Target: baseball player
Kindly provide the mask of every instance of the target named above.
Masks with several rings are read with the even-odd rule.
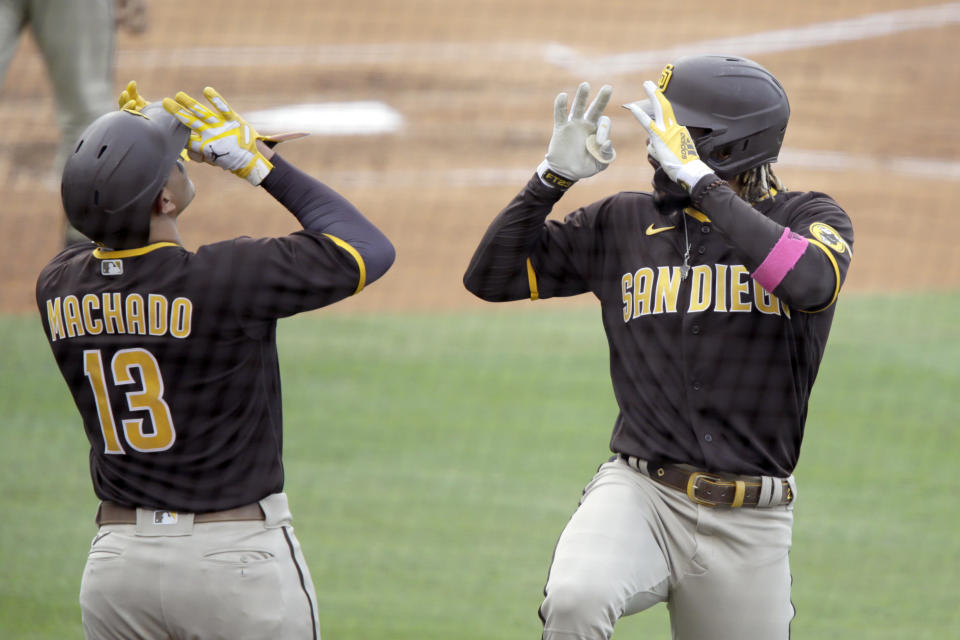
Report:
[[[695,56],[666,65],[658,83],[643,83],[648,99],[626,105],[649,134],[648,158],[655,169],[652,192],[621,192],[570,213],[561,222],[544,218],[573,183],[605,169],[616,156],[609,139],[609,119],[602,115],[612,89],[605,85],[588,108],[589,85],[580,85],[568,116],[566,94],[556,97],[554,132],[544,161],[522,191],[497,216],[478,246],[463,279],[468,290],[488,301],[502,301],[593,293],[599,300],[609,345],[611,378],[619,409],[610,444],[613,455],[586,486],[579,506],[559,538],[540,610],[545,638],[609,639],[619,618],[667,602],[673,637],[680,640],[787,639],[793,612],[788,558],[796,492],[794,477],[811,390],[825,346],[838,294],[851,260],[852,226],[845,212],[825,193],[786,191],[773,171],[790,112],[782,84],[756,62],[731,56]]]
[[[62,202],[72,223],[97,243],[68,247],[52,259],[39,275],[36,291],[38,308],[53,354],[81,415],[90,446],[89,458],[94,490],[101,502],[95,519],[100,528],[91,545],[79,593],[86,638],[319,638],[315,588],[292,528],[287,498],[283,492],[281,391],[276,340],[277,319],[331,304],[359,292],[389,269],[395,253],[389,240],[344,198],[275,154],[270,145],[281,139],[261,136],[210,87],[203,90],[210,107],[184,94],[148,105],[132,83],[121,98],[127,108],[98,117],[84,132],[62,175]],[[243,237],[202,246],[193,253],[181,245],[178,220],[195,194],[180,155],[187,146],[192,158],[224,168],[266,191],[297,218],[303,229],[287,236],[257,239]]]

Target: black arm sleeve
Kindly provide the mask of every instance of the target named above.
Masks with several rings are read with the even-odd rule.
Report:
[[[495,302],[524,299],[531,295],[526,266],[526,259],[533,254],[543,232],[545,219],[564,192],[544,185],[538,176],[534,175],[527,184],[497,216],[486,231],[468,266],[463,279],[465,287],[472,293],[482,299]]]
[[[692,199],[742,257],[751,272],[756,270],[779,240],[786,227],[769,218],[739,197],[731,187],[720,180],[717,176],[710,174],[700,180],[691,193]],[[826,254],[810,243],[798,261],[776,288],[775,293],[788,304],[799,309],[811,309],[821,307],[833,298],[838,284],[838,274]],[[800,229],[791,229],[799,233]]]
[[[329,234],[342,240],[355,249],[362,257],[366,268],[366,283],[369,284],[384,274],[391,266],[395,258],[395,250],[388,238],[347,200],[329,187],[301,171],[275,153],[271,161],[275,167],[261,183],[265,190],[293,214],[307,230]]]

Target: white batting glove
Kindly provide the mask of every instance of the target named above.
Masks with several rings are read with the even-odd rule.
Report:
[[[202,157],[203,161],[225,169],[255,185],[259,185],[272,169],[273,165],[257,148],[257,139],[265,139],[238,114],[234,112],[215,89],[207,86],[202,92],[214,108],[210,110],[183,92],[177,92],[175,99],[163,98],[163,108],[192,130],[188,144],[191,153]]]
[[[578,180],[592,176],[607,168],[617,155],[609,139],[610,127],[610,118],[601,115],[609,100],[612,90],[612,86],[604,85],[588,108],[587,101],[590,90],[589,83],[580,83],[568,116],[568,95],[562,92],[556,97],[554,105],[554,128],[545,159],[538,168],[538,174],[546,185],[566,189]]]
[[[631,111],[650,136],[647,150],[650,156],[659,163],[669,177],[690,192],[700,179],[714,171],[700,159],[692,137],[686,127],[678,123],[672,107],[659,88],[651,81],[644,81],[643,87],[648,96],[647,100],[622,105]]]

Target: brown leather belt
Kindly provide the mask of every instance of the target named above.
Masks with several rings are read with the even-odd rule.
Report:
[[[757,476],[745,476],[711,473],[672,464],[660,464],[646,463],[632,456],[619,455],[630,466],[640,471],[655,481],[668,487],[685,493],[695,503],[711,507],[722,506],[734,508],[743,507],[761,507],[781,506],[791,503],[794,497],[792,489],[788,481],[781,478],[764,478]]]
[[[258,502],[226,510],[209,512],[195,513],[193,523],[264,520],[265,516]],[[97,525],[114,524],[137,524],[137,510],[110,502],[105,501],[100,504],[95,520]]]

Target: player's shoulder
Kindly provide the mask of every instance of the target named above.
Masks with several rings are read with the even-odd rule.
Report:
[[[840,204],[828,194],[817,191],[784,191],[769,199],[769,207],[771,211],[794,211],[815,212],[820,211],[846,214]]]
[[[815,191],[789,192],[779,195],[773,200],[781,200],[779,214],[769,216],[807,238],[815,239],[841,253],[845,246],[848,252],[852,246],[854,239],[853,225],[847,212],[830,196],[824,193]]]
[[[653,202],[652,193],[645,191],[621,191],[611,195],[608,199],[610,202],[611,206],[622,207],[653,207]]]
[[[243,235],[206,244],[199,247],[195,253],[199,256],[226,256],[236,253],[263,251],[306,237],[316,240],[329,241],[328,234],[319,231],[304,229],[300,229],[285,235],[257,237]]]
[[[274,250],[280,249],[284,243],[289,243],[289,238],[303,232],[298,231],[288,236],[264,237],[239,236],[202,245],[195,251],[195,257],[199,263],[217,262],[218,263],[242,261],[246,263],[255,263],[267,260],[267,254]]]
[[[305,256],[320,250],[321,245],[332,244],[332,240],[324,234],[315,231],[299,230],[287,235],[260,237],[240,236],[203,245],[196,250],[194,264],[202,269],[215,270],[225,279],[249,277],[251,272],[258,272],[271,267],[287,268],[303,260]]]
[[[79,265],[91,259],[98,246],[92,242],[84,242],[68,245],[51,258],[40,271],[37,278],[37,287],[46,286],[68,275],[73,274]]]
[[[815,191],[785,191],[777,194],[772,198],[757,203],[757,208],[776,221],[787,226],[796,221],[815,220],[819,219],[845,227],[852,227],[849,215],[835,199],[826,193]]]
[[[242,249],[245,245],[256,240],[248,236],[241,236],[217,241],[199,246],[195,252],[195,254],[198,258],[205,259],[227,256]]]
[[[627,228],[631,230],[637,226],[644,226],[652,221],[661,221],[664,215],[659,212],[654,204],[652,193],[644,191],[621,191],[611,196],[604,209],[605,214],[610,218],[617,228]]]
[[[72,243],[66,246],[50,259],[48,265],[66,264],[79,258],[84,258],[93,255],[99,247],[95,242],[89,241],[87,242]]]
[[[600,222],[612,223],[619,222],[635,221],[639,218],[644,218],[649,214],[657,212],[653,204],[652,193],[639,191],[621,191],[594,202],[580,210],[582,217],[593,218]]]

